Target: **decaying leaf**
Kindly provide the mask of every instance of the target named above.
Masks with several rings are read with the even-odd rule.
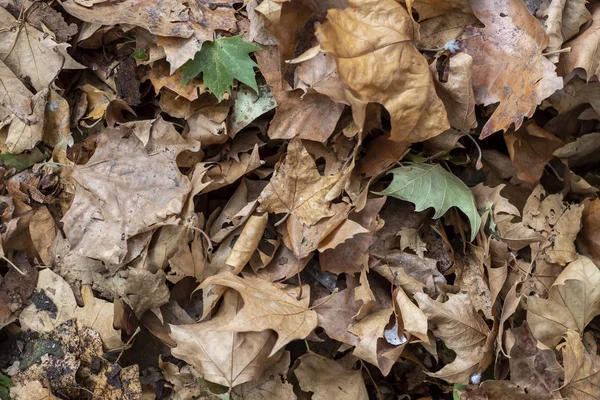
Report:
[[[85,285],[82,289],[82,295],[84,302],[84,307],[79,307],[72,290],[66,281],[49,269],[45,269],[40,272],[36,290],[35,299],[31,305],[24,309],[19,318],[22,328],[40,332],[50,332],[66,321],[76,319],[79,327],[87,326],[99,332],[105,349],[109,351],[122,348],[125,344],[121,340],[121,332],[113,328],[114,311],[113,304],[101,299],[95,298],[90,287]]]
[[[501,1],[497,0],[486,0],[482,1],[471,1],[471,7],[475,16],[486,26],[482,28],[468,28],[465,33],[466,37],[461,44],[461,49],[473,57],[473,83],[476,103],[486,105],[500,103],[482,130],[481,138],[485,138],[497,131],[505,131],[514,123],[516,129],[520,128],[524,118],[532,115],[537,105],[563,86],[562,80],[556,75],[555,67],[542,53],[548,42],[548,37],[540,23],[529,12],[524,2],[520,0]]]
[[[129,253],[128,243],[129,239],[148,232],[157,227],[169,223],[176,223],[178,216],[182,209],[185,198],[192,188],[189,180],[179,172],[175,164],[175,158],[179,152],[185,149],[198,150],[198,143],[190,143],[180,137],[171,125],[160,118],[152,124],[149,142],[145,145],[127,128],[117,128],[106,130],[99,140],[98,147],[88,164],[74,167],[73,178],[78,184],[73,205],[63,219],[65,232],[73,247],[78,249],[88,257],[119,265],[125,260]],[[139,174],[128,174],[133,168]]]

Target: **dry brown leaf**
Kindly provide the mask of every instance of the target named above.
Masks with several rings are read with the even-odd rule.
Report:
[[[477,257],[477,253],[482,254],[486,254],[483,248],[472,246],[468,254],[464,256],[459,256],[455,257],[456,277],[454,284],[460,288],[462,292],[467,292],[470,298],[475,311],[481,311],[485,319],[494,320],[492,311],[493,303],[490,289],[485,277],[485,272],[483,264],[483,260]]]
[[[401,5],[392,0],[379,1],[375,0],[361,1],[350,0],[347,9],[330,9],[327,14],[328,22],[318,27],[317,34],[323,50],[332,53],[336,61],[340,77],[349,88],[364,103],[373,102],[382,104],[390,113],[392,126],[391,139],[397,141],[419,142],[435,136],[449,128],[445,108],[435,92],[432,78],[425,59],[417,50],[411,41],[418,41],[418,28],[406,11]]]
[[[16,76],[26,78],[38,92],[49,88],[50,84],[57,78],[59,72],[64,69],[79,69],[86,68],[74,60],[67,52],[68,44],[64,43],[57,44],[54,40],[27,23],[19,26],[16,19],[5,8],[0,8],[0,25],[4,28],[0,34],[0,58]]]
[[[600,82],[595,81],[586,83],[586,81],[579,77],[575,77],[561,90],[556,92],[543,103],[542,108],[549,106],[551,106],[557,110],[560,114],[566,113],[584,104],[589,104],[597,113],[600,112],[600,98],[599,94],[600,86]]]
[[[366,316],[349,328],[349,331],[358,337],[359,341],[352,354],[378,367],[382,374],[385,376],[389,374],[393,366],[409,341],[400,339],[401,344],[391,344],[384,338],[386,330],[388,326],[394,327],[397,331],[397,326],[389,321],[394,317],[394,309],[390,307],[375,312]],[[399,332],[394,332],[400,337]]]
[[[344,108],[343,104],[336,103],[326,96],[316,93],[310,93],[303,96],[301,91],[287,91],[283,86],[279,50],[274,45],[256,53],[257,61],[261,71],[272,92],[273,97],[278,104],[275,115],[269,126],[268,134],[271,139],[289,139],[298,138],[324,142],[330,137],[334,130]],[[304,121],[304,124],[297,124],[298,120]]]
[[[527,303],[527,320],[535,337],[549,347],[554,347],[569,329],[582,334],[585,328],[595,316],[600,315],[600,269],[589,259],[581,256],[576,260],[570,263],[560,274],[550,289],[548,300],[535,296],[529,296]]]
[[[564,203],[560,193],[545,196],[545,191],[542,186],[538,185],[528,199],[523,210],[523,223],[544,236],[545,240],[534,248],[534,253],[536,257],[542,258],[549,262],[564,265],[576,259],[577,255],[574,242],[580,229],[580,222],[584,206]]]
[[[69,319],[76,319],[79,327],[87,326],[99,332],[105,349],[110,351],[122,348],[124,344],[121,340],[121,332],[113,328],[114,311],[113,304],[100,299],[95,298],[90,287],[85,285],[82,289],[82,295],[84,302],[84,307],[79,307],[71,288],[64,279],[47,268],[40,272],[37,287],[39,301],[25,308],[20,316],[21,326],[25,329],[30,329],[36,332],[50,332]]]
[[[216,396],[210,397],[210,395],[204,391],[197,377],[198,373],[193,368],[188,365],[186,365],[180,368],[171,362],[164,362],[159,357],[158,365],[165,379],[171,386],[176,395],[176,400],[192,400],[199,397],[205,400],[214,400],[218,399]]]
[[[50,90],[47,100],[46,110],[44,114],[43,137],[43,142],[54,147],[58,146],[61,141],[67,141],[71,138],[70,125],[70,116],[71,116],[69,103],[54,90]]]
[[[569,330],[566,334],[566,342],[562,350],[565,372],[565,387],[561,390],[561,394],[566,398],[577,400],[590,400],[595,398],[600,386],[600,358],[596,353],[596,348],[589,349],[585,347],[581,340],[580,335],[576,332]]]
[[[436,64],[432,63],[430,67],[434,76],[436,91],[443,103],[448,113],[448,119],[452,127],[463,132],[468,132],[477,126],[475,111],[475,101],[472,84],[472,67],[473,61],[472,57],[465,53],[459,53],[449,58],[447,69],[448,69],[448,76],[447,81],[441,82],[436,70]]]
[[[250,260],[251,256],[257,248],[267,225],[268,219],[268,214],[261,215],[252,215],[245,224],[230,253],[225,262],[225,263],[233,268],[232,274],[236,275],[240,272]]]
[[[159,60],[153,63],[146,77],[146,78],[150,80],[154,88],[155,93],[158,95],[163,87],[166,87],[179,95],[191,101],[198,99],[199,95],[206,92],[201,80],[196,78],[181,87],[182,77],[182,73],[179,69],[171,75],[169,68],[169,64],[163,60]]]
[[[444,303],[439,303],[423,293],[416,293],[415,297],[421,309],[427,316],[431,324],[434,335],[444,341],[445,345],[456,353],[456,359],[437,372],[427,374],[452,382],[465,384],[469,383],[471,375],[483,372],[491,360],[490,341],[492,344],[490,329],[475,310],[467,294],[448,294],[449,299]]]
[[[400,251],[396,249],[394,250],[377,251],[370,253],[373,257],[379,260],[381,265],[375,265],[371,267],[384,276],[390,272],[394,275],[400,275],[401,270],[408,276],[421,283],[426,289],[425,291],[433,295],[438,292],[437,285],[446,283],[446,280],[437,267],[437,260],[427,257],[423,259],[416,255]],[[413,291],[409,290],[403,286],[408,293],[413,294]],[[391,282],[395,281],[392,275]]]
[[[316,250],[326,237],[347,220],[351,207],[349,204],[343,203],[332,204],[330,209],[333,215],[322,219],[313,225],[309,226],[302,223],[296,216],[292,215],[286,219],[285,230],[282,234],[285,245],[289,247],[294,253],[297,258],[301,259],[308,256],[312,251]]]
[[[58,230],[54,219],[46,206],[38,208],[34,211],[30,221],[29,230],[32,242],[39,255],[42,262],[46,265],[50,265],[50,258],[49,249],[53,242]]]
[[[507,244],[512,250],[518,250],[532,243],[540,242],[544,240],[543,236],[527,226],[522,222],[518,220],[520,216],[519,210],[504,197],[500,193],[507,186],[502,184],[493,188],[482,184],[479,184],[471,189],[474,196],[478,210],[486,210],[491,208],[493,220],[498,230],[501,240]]]
[[[315,224],[321,219],[333,215],[326,197],[341,175],[321,176],[317,170],[315,163],[299,138],[289,142],[287,154],[276,169],[269,183],[259,197],[259,211],[267,211],[271,213],[281,213],[290,214],[297,218],[300,223],[310,226]]]
[[[402,320],[404,331],[405,331],[427,343],[429,342],[428,331],[428,323],[427,316],[414,304],[403,290],[401,286],[398,286],[394,291],[393,297],[395,307],[397,307],[397,313]]]
[[[359,311],[361,304],[355,297],[355,290],[357,283],[352,275],[346,275],[346,289],[337,292],[320,299],[316,300],[316,304],[320,304],[316,309],[318,317],[318,326],[322,327],[330,338],[351,345],[358,345],[358,337],[348,331],[349,326],[355,322],[354,317]]]
[[[594,200],[585,202],[585,208],[582,215],[582,228],[579,235],[577,237],[577,244],[582,252],[593,260],[596,265],[600,265],[600,202],[599,198]]]
[[[38,381],[26,381],[22,383],[18,383],[10,389],[10,395],[12,399],[17,400],[28,400],[32,399],[41,400],[59,400],[59,398],[53,395],[50,388],[44,387],[41,381],[37,380]]]
[[[306,392],[313,392],[312,400],[327,400],[331,399],[344,398],[360,400],[368,400],[369,398],[364,382],[361,371],[347,368],[339,362],[311,352],[304,355],[298,359],[299,364],[294,371],[299,383],[301,389]]]
[[[516,177],[526,182],[535,183],[539,181],[543,174],[546,164],[554,158],[553,153],[558,149],[564,146],[564,142],[553,134],[538,126],[535,122],[532,121],[527,123],[515,132],[511,130],[505,133],[504,137],[514,169],[516,173]]]
[[[308,287],[304,288],[304,297],[298,301],[295,296],[285,291],[280,287],[260,278],[249,276],[241,278],[230,273],[223,273],[206,279],[199,288],[203,288],[209,285],[222,285],[237,291],[241,296],[245,304],[237,314],[219,329],[237,332],[262,332],[266,330],[274,330],[278,336],[277,340],[269,356],[273,355],[291,341],[297,339],[303,339],[310,334],[317,325],[317,313],[308,307]]]
[[[408,0],[405,2],[410,13],[414,7],[418,14],[418,20],[421,21],[445,14],[449,12],[454,12],[458,11],[466,13],[471,13],[471,7],[469,4],[469,0],[441,0],[433,2],[426,0]]]
[[[420,28],[420,34],[419,47],[426,49],[433,49],[444,48],[447,43],[460,37],[467,26],[477,21],[477,18],[470,12],[451,11],[419,22]]]
[[[191,365],[208,381],[231,387],[253,380],[257,380],[267,366],[278,361],[281,354],[268,358],[276,341],[273,332],[266,330],[251,332],[229,331],[221,329],[238,315],[244,303],[239,294],[232,290],[228,290],[225,294],[223,302],[217,314],[211,320],[191,325],[170,325],[171,336],[178,345],[170,351],[174,356],[187,362]]]
[[[8,135],[6,139],[6,145],[9,152],[16,153],[21,153],[27,150],[31,150],[42,140],[43,136],[44,117],[46,109],[46,101],[48,94],[48,89],[43,89],[31,98],[31,114],[27,115],[25,120],[17,117],[13,118],[8,129]]]
[[[272,398],[280,400],[296,400],[297,398],[294,392],[293,387],[287,380],[287,375],[290,362],[290,351],[285,351],[278,362],[269,366],[263,373],[259,380],[242,384],[235,387],[232,392],[232,399],[237,400],[265,400],[265,392]]]
[[[548,37],[537,19],[529,13],[525,4],[520,0],[477,0],[470,3],[475,15],[486,26],[482,28],[467,28],[466,37],[461,43],[461,49],[473,57],[473,81],[476,104],[490,105],[500,103],[483,128],[480,137],[485,138],[497,131],[506,131],[513,122],[516,130],[520,127],[524,118],[532,115],[537,105],[556,91],[563,87],[563,82],[556,74],[554,65],[541,54],[548,44]]]
[[[564,44],[564,47],[570,47],[571,51],[560,55],[560,61],[558,65],[558,69],[561,75],[567,76],[580,67],[585,71],[585,76],[588,81],[595,76],[600,80],[600,56],[597,51],[600,41],[600,7],[597,3],[592,8],[592,23],[579,35],[572,40]],[[573,3],[580,3],[582,15],[589,14],[583,1]]]
[[[526,321],[517,328],[513,328],[511,331],[514,336],[515,343],[511,349],[509,361],[510,365],[511,381],[527,391],[530,396],[537,399],[546,399],[551,398],[553,393],[557,391],[559,387],[559,382],[562,377],[562,369],[556,360],[556,356],[553,350],[548,348],[540,348],[537,339],[533,336]]]
[[[155,0],[128,0],[117,3],[110,1],[95,1],[95,4],[83,5],[77,0],[69,0],[62,3],[65,9],[70,14],[86,22],[104,25],[129,24],[141,27],[156,35],[187,38],[193,35],[194,30],[188,8],[184,4],[173,1],[162,2]],[[131,9],[136,9],[137,13],[132,13]],[[159,14],[162,18],[156,18]]]
[[[496,380],[486,380],[477,388],[473,390],[469,390],[460,397],[460,400],[534,400],[534,398],[528,395],[523,389],[508,381]]]
[[[73,247],[88,257],[119,265],[129,256],[128,240],[138,235],[147,233],[159,226],[175,222],[183,207],[185,199],[191,189],[190,181],[179,172],[175,160],[178,153],[183,149],[199,150],[198,144],[184,140],[175,130],[172,125],[159,118],[153,123],[149,141],[146,146],[127,128],[107,129],[99,138],[98,147],[88,164],[73,167],[73,178],[78,184],[73,204],[63,218],[65,232]]]

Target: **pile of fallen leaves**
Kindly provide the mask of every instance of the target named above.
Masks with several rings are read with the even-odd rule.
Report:
[[[583,0],[196,0],[0,0],[0,399],[62,399],[282,399],[467,399],[600,399],[600,130],[600,3]]]

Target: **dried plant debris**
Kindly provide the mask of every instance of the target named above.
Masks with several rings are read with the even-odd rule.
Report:
[[[587,0],[289,0],[203,1],[147,0],[2,0],[0,8],[0,399],[262,400],[529,399],[600,400],[600,81],[600,5]]]

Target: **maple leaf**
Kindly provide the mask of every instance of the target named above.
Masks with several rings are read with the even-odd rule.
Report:
[[[461,49],[473,57],[473,81],[476,103],[486,105],[500,103],[481,131],[480,139],[490,136],[494,132],[508,129],[513,122],[516,130],[520,127],[524,118],[532,115],[537,105],[556,91],[563,87],[562,79],[556,75],[555,66],[541,54],[548,43],[548,37],[540,23],[530,14],[523,0],[471,0],[472,11],[485,26],[484,28],[469,27],[465,32],[466,37],[461,44]]]
[[[388,172],[393,174],[393,179],[389,186],[378,194],[387,195],[415,203],[415,211],[422,211],[432,206],[435,210],[434,218],[440,218],[452,207],[456,207],[463,211],[470,221],[471,231],[471,241],[475,238],[481,223],[481,218],[476,208],[473,196],[467,186],[458,178],[444,169],[438,164],[421,164],[416,163],[393,169]]]
[[[469,297],[466,293],[456,294],[449,294],[449,299],[444,303],[440,303],[433,300],[427,295],[423,293],[418,293],[413,296],[434,327],[432,330],[435,336],[443,340],[445,344],[457,354],[456,359],[439,371],[428,375],[463,384],[468,383],[472,374],[481,373],[487,366],[491,360],[490,354],[490,330],[485,322],[474,309]]]
[[[358,400],[366,400],[369,398],[360,370],[355,370],[349,369],[339,362],[314,353],[309,353],[302,356],[298,359],[299,364],[294,373],[298,379],[301,389],[306,392],[313,392],[313,400],[323,400],[339,398],[350,398]]]
[[[230,91],[235,79],[249,86],[257,93],[259,92],[253,67],[259,66],[248,56],[252,52],[262,50],[259,46],[243,41],[240,36],[220,38],[212,42],[205,42],[200,50],[193,59],[182,66],[182,86],[190,81],[201,73],[205,87],[209,90],[221,101],[225,92]]]
[[[418,28],[404,8],[393,0],[372,0],[364,1],[350,0],[347,9],[330,9],[327,14],[328,22],[318,27],[317,36],[324,51],[332,53],[336,61],[339,75],[345,84],[364,102],[374,102],[382,104],[389,111],[392,125],[391,138],[396,141],[419,142],[439,134],[449,128],[446,111],[436,93],[426,59],[415,48],[412,41],[418,39]]]
[[[594,317],[600,314],[600,271],[590,259],[580,256],[577,260],[570,263],[560,274],[550,289],[548,300],[535,296],[528,296],[527,319],[534,335],[545,344],[551,347],[556,345],[569,329],[581,333]]]
[[[325,197],[339,180],[339,174],[327,176],[321,176],[317,170],[314,161],[299,139],[295,139],[289,142],[287,154],[274,173],[269,183],[262,192],[259,198],[260,205],[257,211],[267,211],[271,213],[281,213],[292,214],[303,224],[310,226],[316,224],[320,219],[334,215]]]
[[[178,346],[171,350],[173,355],[190,363],[206,380],[231,387],[253,380],[257,379],[268,365],[278,361],[279,357],[268,357],[276,341],[273,332],[267,330],[252,332],[222,331],[221,327],[228,324],[235,316],[242,304],[241,297],[234,291],[230,290],[225,293],[223,303],[215,317],[208,321],[190,325],[170,325],[171,336]]]
[[[315,311],[308,308],[305,300],[309,300],[306,293],[302,300],[297,300],[294,295],[286,292],[272,283],[256,277],[248,276],[243,279],[228,272],[207,278],[199,288],[203,288],[209,285],[221,285],[239,292],[244,301],[244,305],[230,322],[224,325],[219,329],[240,332],[261,332],[268,329],[274,330],[278,334],[278,338],[269,356],[275,354],[288,343],[295,339],[302,339],[309,335],[317,325],[317,315]]]

